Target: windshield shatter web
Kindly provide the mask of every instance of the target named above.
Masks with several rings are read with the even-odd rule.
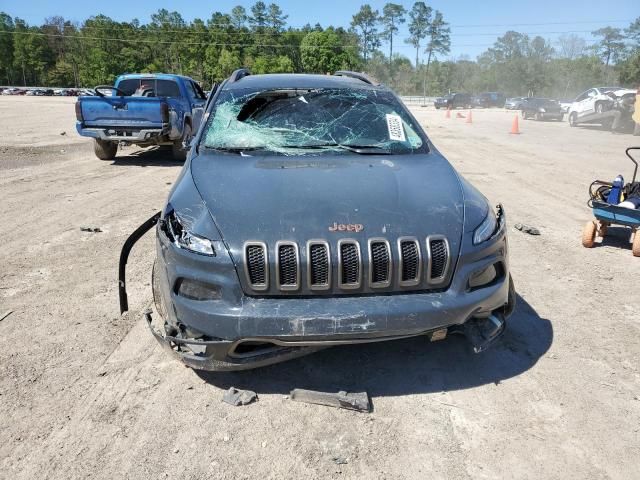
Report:
[[[372,90],[338,89],[280,89],[261,91],[224,91],[207,124],[204,139],[204,146],[208,148],[241,152],[259,150],[270,154],[291,155],[319,154],[327,151],[365,153],[410,153],[422,150],[424,142],[412,124],[412,120],[391,93]]]

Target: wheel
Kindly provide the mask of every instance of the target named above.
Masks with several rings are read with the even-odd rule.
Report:
[[[99,140],[100,139],[94,139],[94,152],[97,158],[104,160],[113,160],[115,157],[117,152],[118,144],[115,142]]]
[[[590,248],[594,247],[597,228],[595,221],[589,221],[585,226],[582,233],[582,245],[586,248]]]
[[[595,112],[598,113],[603,113],[604,109],[603,103],[601,102],[596,102],[595,107]]]
[[[569,115],[569,125],[572,127],[576,127],[577,125],[577,114],[574,112]]]
[[[536,113],[535,116],[535,120],[538,121],[542,121],[543,119],[543,117],[541,113]]]
[[[183,134],[181,139],[174,141],[172,149],[173,158],[177,161],[185,161],[188,151],[188,149],[183,148],[183,143],[189,143],[192,137],[190,124],[185,123],[183,130]]]
[[[636,229],[634,236],[634,240],[632,244],[632,252],[633,256],[638,257],[640,257],[640,229]]]

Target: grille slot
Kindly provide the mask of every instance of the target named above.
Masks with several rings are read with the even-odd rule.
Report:
[[[429,273],[428,278],[431,283],[438,283],[444,280],[446,275],[449,263],[449,247],[447,241],[444,237],[430,237],[427,241],[429,252]]]
[[[281,290],[296,290],[299,286],[300,282],[299,269],[299,261],[297,244],[290,242],[278,242],[276,245],[277,265],[276,269],[277,273],[277,284]]]
[[[369,270],[369,281],[371,286],[377,288],[389,286],[391,278],[391,265],[390,248],[388,242],[384,239],[369,239],[369,257],[370,261]]]
[[[359,244],[353,240],[340,240],[338,245],[339,253],[339,275],[341,288],[348,289],[352,289],[359,288],[361,284],[361,273],[362,267]]]
[[[331,271],[330,266],[330,252],[328,244],[323,241],[310,241],[307,248],[308,268],[308,281],[310,289],[328,289],[330,286]]]
[[[266,245],[262,243],[245,243],[245,272],[253,289],[256,290],[266,290],[268,287],[268,261]]]
[[[405,238],[407,237],[398,239],[400,259],[400,286],[413,286],[420,283],[422,267],[422,259],[421,259],[419,243],[416,238]]]

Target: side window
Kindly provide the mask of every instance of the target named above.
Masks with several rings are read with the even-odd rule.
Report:
[[[189,96],[194,99],[199,99],[203,100],[206,99],[206,96],[197,83],[190,81],[189,80],[188,85]]]
[[[584,92],[575,99],[575,102],[580,102],[586,99],[588,94],[588,92]]]
[[[181,96],[179,88],[176,82],[171,80],[157,80],[156,85],[156,96],[163,97],[180,98]]]
[[[593,97],[597,95],[597,92],[593,89],[591,89],[587,91],[587,96],[589,97]]]

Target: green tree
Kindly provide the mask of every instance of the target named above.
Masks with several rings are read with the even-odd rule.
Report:
[[[245,27],[248,20],[248,17],[245,8],[241,6],[237,6],[232,9],[231,14],[231,21],[233,26],[237,29],[241,29]]]
[[[371,53],[375,51],[380,46],[380,42],[378,34],[377,26],[379,14],[378,10],[373,10],[369,4],[361,5],[359,12],[353,15],[351,25],[354,29],[359,30],[360,42],[365,64]]]
[[[349,68],[349,53],[342,48],[342,41],[339,35],[335,32],[333,27],[321,32],[313,31],[308,33],[303,39],[300,46],[302,64],[304,71],[311,73],[332,73],[338,70]]]
[[[255,29],[261,29],[267,26],[268,18],[267,5],[263,2],[258,0],[251,8],[251,16],[248,17],[249,24]]]
[[[592,32],[592,35],[603,38],[594,46],[595,52],[605,61],[605,65],[608,67],[611,61],[616,62],[622,53],[625,47],[624,38],[619,28],[614,28],[608,26]]]
[[[432,8],[427,6],[424,2],[415,2],[409,14],[410,21],[408,26],[410,35],[406,42],[411,44],[416,50],[415,68],[418,68],[419,62],[419,54],[422,41],[427,37],[429,26],[431,22]]]
[[[14,35],[10,32],[14,32],[14,23],[12,18],[4,12],[0,12],[0,30],[5,33],[0,33],[0,79],[5,80],[7,85],[11,85],[13,82],[13,70],[14,60],[13,56],[14,52]]]
[[[442,13],[436,10],[433,19],[430,23],[427,32],[427,44],[425,50],[427,54],[427,61],[425,75],[425,85],[428,80],[430,63],[434,56],[440,54],[448,54],[450,50],[450,30],[447,23],[444,21]]]
[[[288,17],[288,15],[284,15],[280,7],[276,3],[271,3],[268,8],[266,19],[267,25],[272,29],[278,32],[282,30],[286,24],[286,20]]]
[[[394,36],[398,31],[398,25],[405,22],[406,9],[401,4],[387,3],[383,8],[383,13],[380,19],[384,29],[382,33],[389,42],[389,63],[392,64],[393,54],[393,40]]]

